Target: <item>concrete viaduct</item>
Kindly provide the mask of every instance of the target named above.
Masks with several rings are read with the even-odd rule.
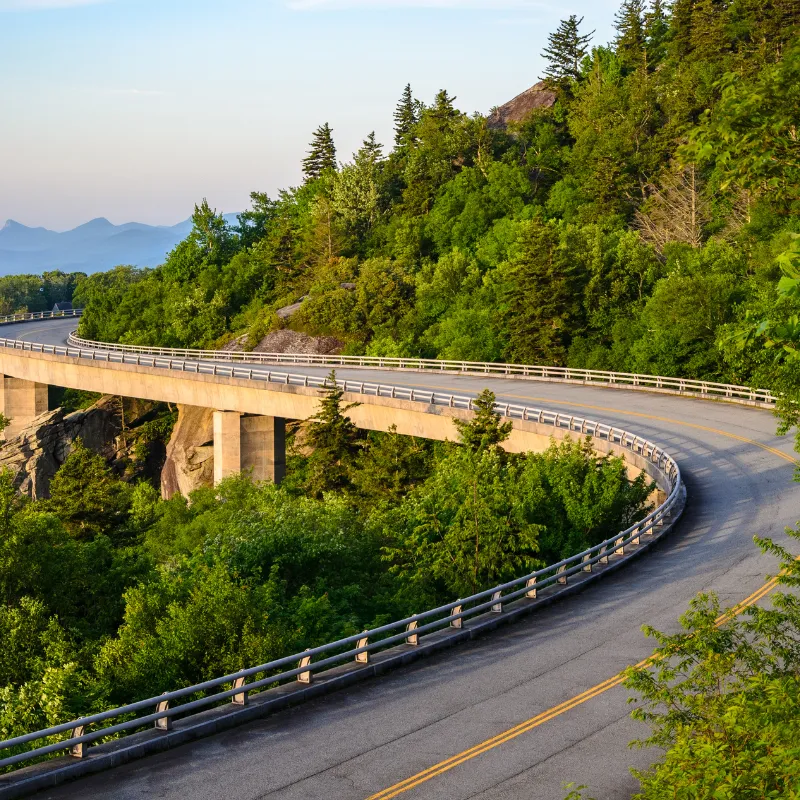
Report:
[[[559,800],[568,781],[588,785],[596,799],[629,797],[637,786],[627,767],[646,767],[657,754],[627,748],[629,741],[647,732],[630,720],[619,672],[649,655],[653,645],[640,631],[644,623],[669,631],[698,591],[716,591],[725,605],[766,597],[765,577],[776,565],[753,547],[753,534],[787,542],[783,529],[800,519],[800,493],[792,482],[792,443],[775,435],[776,422],[759,395],[736,405],[688,396],[702,391],[652,385],[653,393],[534,376],[391,370],[342,366],[336,376],[354,383],[368,381],[406,388],[413,398],[352,393],[354,422],[365,429],[385,430],[394,423],[400,432],[431,438],[456,438],[452,419],[469,413],[438,402],[437,392],[474,396],[488,385],[503,404],[533,404],[561,413],[570,424],[555,428],[557,437],[591,432],[574,427],[573,418],[590,417],[610,428],[631,431],[667,450],[679,463],[688,494],[687,511],[673,531],[650,552],[577,595],[540,609],[526,620],[369,681],[213,736],[65,785],[40,791],[41,798],[123,800],[143,797],[254,800],[268,798],[410,798]],[[184,368],[128,357],[124,364],[99,347],[96,360],[40,351],[39,345],[65,345],[76,320],[65,319],[2,326],[0,335],[18,342],[0,348],[0,409],[18,425],[46,409],[46,384],[215,408],[215,476],[250,468],[257,477],[281,478],[283,466],[283,421],[313,415],[320,390],[296,382],[255,384],[247,370],[267,368],[258,361],[180,357]],[[520,451],[546,448],[555,430],[534,418],[516,420],[509,449]],[[624,452],[631,470],[647,467],[652,451],[616,440],[594,441],[598,451]],[[297,364],[270,367],[312,379],[326,375],[330,366]]]

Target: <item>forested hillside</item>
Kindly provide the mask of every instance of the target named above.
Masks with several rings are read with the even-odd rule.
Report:
[[[800,4],[795,0],[678,0],[670,11],[658,0],[646,7],[641,0],[625,0],[616,17],[617,39],[604,47],[573,16],[549,37],[547,81],[558,101],[504,130],[460,111],[446,90],[424,104],[407,87],[397,107],[395,140],[384,147],[370,134],[350,160],[339,162],[330,125],[319,127],[304,163],[305,182],[272,198],[254,192],[251,208],[231,227],[203,201],[195,210],[193,231],[157,270],[142,271],[124,267],[82,281],[77,298],[88,308],[80,329],[88,337],[141,344],[210,346],[247,331],[251,347],[265,333],[284,324],[305,332],[333,334],[346,342],[346,352],[525,362],[646,372],[772,385],[778,379],[772,359],[750,335],[758,321],[789,321],[797,311],[797,299],[779,295],[779,255],[789,250],[800,225],[800,173],[796,124],[800,102]],[[303,299],[300,309],[285,321],[275,311]]]
[[[368,134],[361,149],[342,164],[328,123],[316,130],[303,166],[305,181],[273,198],[259,192],[233,225],[204,201],[195,208],[192,232],[157,269],[121,267],[77,280],[73,301],[86,307],[79,331],[87,338],[147,345],[218,347],[246,333],[249,348],[278,327],[340,338],[348,353],[513,361],[658,373],[763,385],[783,393],[784,426],[798,422],[800,330],[800,0],[677,0],[671,5],[625,0],[616,17],[616,40],[603,46],[571,16],[549,38],[544,101],[521,123],[462,113],[447,90],[423,104],[407,86],[395,111],[395,140],[384,147]],[[493,396],[481,395],[475,420],[460,425],[461,443],[430,444],[395,434],[360,433],[344,414],[342,391],[329,390],[317,416],[290,435],[287,480],[279,487],[235,479],[164,502],[151,484],[122,482],[99,457],[78,443],[52,481],[49,500],[21,499],[8,472],[0,477],[0,738],[11,736],[282,656],[491,585],[598,542],[648,513],[653,485],[628,480],[622,460],[597,457],[586,442],[567,442],[539,455],[509,455],[501,445],[509,431],[492,412]],[[643,797],[796,797],[800,605],[788,595],[772,610],[720,630],[715,600],[701,597],[684,619],[685,636],[658,638],[663,650],[656,670],[633,673],[629,684],[645,701],[639,715],[655,724],[653,743],[671,748],[663,764],[642,777]],[[42,279],[3,279],[9,312],[71,291],[77,277],[51,273]],[[785,584],[800,585],[794,556],[772,547],[786,567]]]

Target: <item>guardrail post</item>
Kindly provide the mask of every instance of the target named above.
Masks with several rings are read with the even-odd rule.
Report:
[[[600,555],[599,563],[604,564],[609,564],[608,549],[608,545],[603,545],[599,551]]]
[[[356,663],[363,664],[369,664],[369,651],[365,650],[356,654],[355,659]],[[368,637],[364,637],[359,639],[357,643],[357,650],[368,645],[369,641]]]
[[[624,555],[623,537],[621,537],[616,540],[615,544],[615,548],[614,554],[618,556]]]
[[[588,573],[592,573],[591,554],[587,553],[583,558],[583,571]]]
[[[231,697],[231,702],[233,705],[245,707],[248,703],[248,694],[247,690],[242,691],[242,692],[235,694]],[[244,689],[246,682],[246,677],[239,677],[234,680],[233,685],[233,689]]]
[[[80,742],[71,746],[69,750],[69,755],[76,758],[85,758],[85,742]],[[85,727],[86,726],[80,725],[74,728],[71,732],[71,738],[76,738],[84,735]]]
[[[503,607],[501,600],[502,593],[499,591],[495,591],[492,596],[492,600],[495,601],[491,607],[491,613],[502,613]]]
[[[309,685],[311,684],[313,679],[312,672],[310,670],[298,673],[297,682],[302,684]],[[311,662],[311,656],[302,656],[298,664],[298,668],[306,668],[310,666]]]
[[[526,581],[526,587],[528,590],[525,595],[526,598],[533,599],[537,599],[537,590],[536,586],[537,582],[537,577],[532,577]]]
[[[640,543],[640,529],[637,527],[635,534],[631,541],[633,545],[639,545]]]
[[[417,646],[419,643],[419,637],[418,633],[414,632],[418,627],[418,620],[413,620],[407,625],[406,630],[409,634],[406,638],[406,644],[413,646]]]
[[[463,627],[463,619],[459,616],[451,619],[450,623],[450,627],[460,629]],[[451,617],[462,613],[463,609],[462,605],[457,605],[453,607],[451,613]]]
[[[154,726],[156,730],[164,731],[168,731],[172,730],[172,718],[167,716],[156,719]],[[156,713],[162,713],[167,711],[170,705],[169,700],[162,700],[157,703],[156,708]]]
[[[558,568],[557,574],[558,576],[557,583],[561,585],[565,585],[569,582],[566,574],[566,565],[563,565]]]

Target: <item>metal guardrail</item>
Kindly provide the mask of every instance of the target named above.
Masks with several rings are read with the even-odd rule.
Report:
[[[652,375],[556,367],[430,359],[272,353],[152,347],[96,342],[70,334],[68,343],[76,347],[211,361],[282,364],[380,369],[387,369],[515,376],[646,390],[666,391],[773,405],[777,400],[769,391],[745,386]]]
[[[30,321],[44,319],[51,319],[65,317],[78,317],[82,316],[83,309],[73,309],[73,310],[54,312],[50,311],[36,312],[30,312],[0,316],[0,324],[7,324],[15,322]]]
[[[87,744],[124,732],[154,724],[158,730],[169,730],[172,718],[227,701],[240,705],[247,703],[248,694],[283,681],[312,682],[314,672],[345,662],[369,663],[370,654],[400,643],[418,645],[420,635],[449,627],[462,628],[463,620],[487,612],[502,612],[503,605],[525,597],[534,598],[542,588],[567,583],[570,576],[587,571],[615,556],[624,555],[626,546],[639,543],[640,537],[654,534],[681,497],[681,474],[678,464],[668,453],[651,442],[625,430],[594,421],[527,406],[495,404],[495,412],[507,418],[534,422],[608,441],[649,461],[661,474],[660,488],[668,493],[667,499],[654,512],[615,536],[555,564],[465,598],[362,633],[191,686],[0,742],[0,752],[69,733],[68,737],[0,759],[0,769],[64,750],[82,758]],[[55,346],[0,338],[1,348],[51,354],[75,359],[139,365],[282,384],[323,388],[330,385],[327,379],[233,366],[223,366],[135,352]],[[366,382],[336,381],[345,391],[472,410],[473,398]],[[109,721],[145,711],[150,712],[103,727]],[[176,701],[210,691],[214,693],[175,705]]]

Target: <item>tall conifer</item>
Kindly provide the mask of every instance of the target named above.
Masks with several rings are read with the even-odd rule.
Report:
[[[331,126],[326,122],[315,131],[307,156],[303,161],[303,172],[307,181],[319,178],[323,173],[337,168],[336,155],[336,150],[333,139]]]
[[[650,8],[645,15],[644,26],[648,64],[652,68],[663,59],[666,53],[666,44],[669,32],[669,21],[662,0],[653,0]]]
[[[623,69],[633,71],[643,63],[645,55],[644,6],[643,0],[624,0],[615,18],[615,25],[617,32],[615,43],[616,54]]]
[[[395,142],[397,146],[402,146],[407,140],[418,120],[418,105],[413,96],[411,85],[407,84],[394,113],[395,129]]]
[[[545,73],[546,78],[557,81],[565,79],[578,79],[580,75],[580,63],[588,52],[588,45],[595,31],[585,35],[580,35],[580,26],[584,20],[582,16],[579,20],[576,15],[572,15],[566,20],[562,20],[556,32],[549,35],[548,40],[548,47],[543,50],[543,56],[547,58],[548,64]]]

